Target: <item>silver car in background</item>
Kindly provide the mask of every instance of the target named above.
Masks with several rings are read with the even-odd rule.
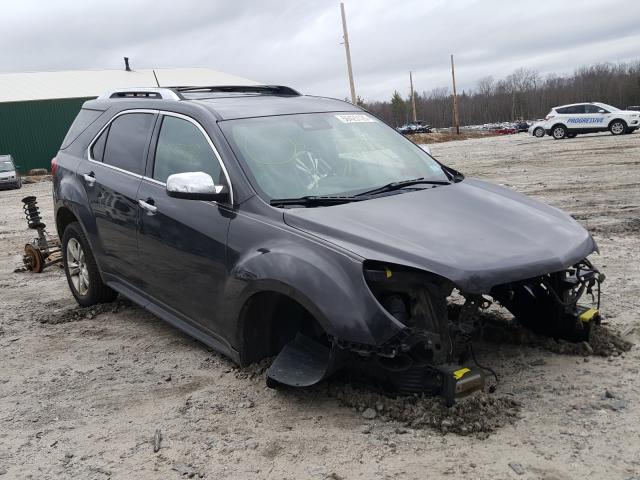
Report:
[[[540,138],[544,137],[545,133],[545,129],[544,126],[545,122],[546,121],[542,120],[534,123],[529,127],[528,132],[531,135],[535,137]]]
[[[22,187],[22,181],[11,155],[0,155],[0,188],[14,188],[18,189]]]

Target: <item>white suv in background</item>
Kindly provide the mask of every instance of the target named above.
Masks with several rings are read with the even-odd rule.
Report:
[[[578,134],[609,131],[614,135],[618,135],[632,132],[640,127],[640,112],[620,109],[603,103],[595,102],[579,103],[554,107],[545,118],[546,122],[544,126],[546,133],[555,139],[572,138]]]

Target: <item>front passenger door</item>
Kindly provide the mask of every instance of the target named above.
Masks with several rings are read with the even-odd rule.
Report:
[[[175,173],[200,171],[210,174],[217,184],[227,183],[218,158],[206,133],[193,119],[181,115],[165,113],[161,115],[161,122],[153,154],[153,167],[143,179],[137,196],[142,209],[139,230],[139,254],[144,273],[144,291],[156,301],[188,321],[204,326],[214,333],[221,331],[216,324],[216,309],[226,276],[226,242],[230,219],[228,206],[210,202],[172,198],[166,194],[165,183],[168,176]]]
[[[585,116],[587,120],[586,127],[595,129],[600,128],[606,128],[608,123],[607,118],[609,112],[600,107],[596,105],[591,104],[587,104],[585,107]]]

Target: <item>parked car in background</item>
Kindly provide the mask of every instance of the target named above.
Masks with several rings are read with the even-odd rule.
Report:
[[[518,133],[527,132],[529,128],[529,124],[525,121],[516,121],[513,126],[516,129]]]
[[[22,187],[22,181],[14,161],[11,155],[0,155],[0,188],[14,188],[18,189]]]
[[[629,110],[621,110],[615,107],[599,102],[589,102],[553,107],[546,117],[545,130],[546,134],[551,135],[554,139],[573,138],[578,134],[609,131],[614,135],[618,135],[631,133],[640,127],[640,112]]]
[[[529,134],[530,134],[535,137],[540,138],[544,137],[545,133],[545,125],[546,121],[544,120],[540,120],[533,123],[532,123],[528,130]]]
[[[410,134],[421,133],[431,133],[432,129],[431,125],[426,124],[422,121],[418,121],[403,125],[395,130],[404,135]]]
[[[493,128],[492,131],[497,134],[501,135],[514,134],[518,133],[518,131],[515,127],[511,126],[498,126],[500,127]]]

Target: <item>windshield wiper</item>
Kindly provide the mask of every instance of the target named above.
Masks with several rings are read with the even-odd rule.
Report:
[[[367,196],[398,190],[408,186],[416,185],[420,184],[439,185],[450,185],[451,182],[443,181],[430,180],[426,180],[422,177],[419,178],[411,179],[389,183],[380,187],[362,192],[356,195],[356,197]]]
[[[305,197],[293,198],[271,199],[269,203],[273,206],[288,206],[292,205],[309,206],[335,205],[364,200],[366,199],[353,196],[303,196]]]

